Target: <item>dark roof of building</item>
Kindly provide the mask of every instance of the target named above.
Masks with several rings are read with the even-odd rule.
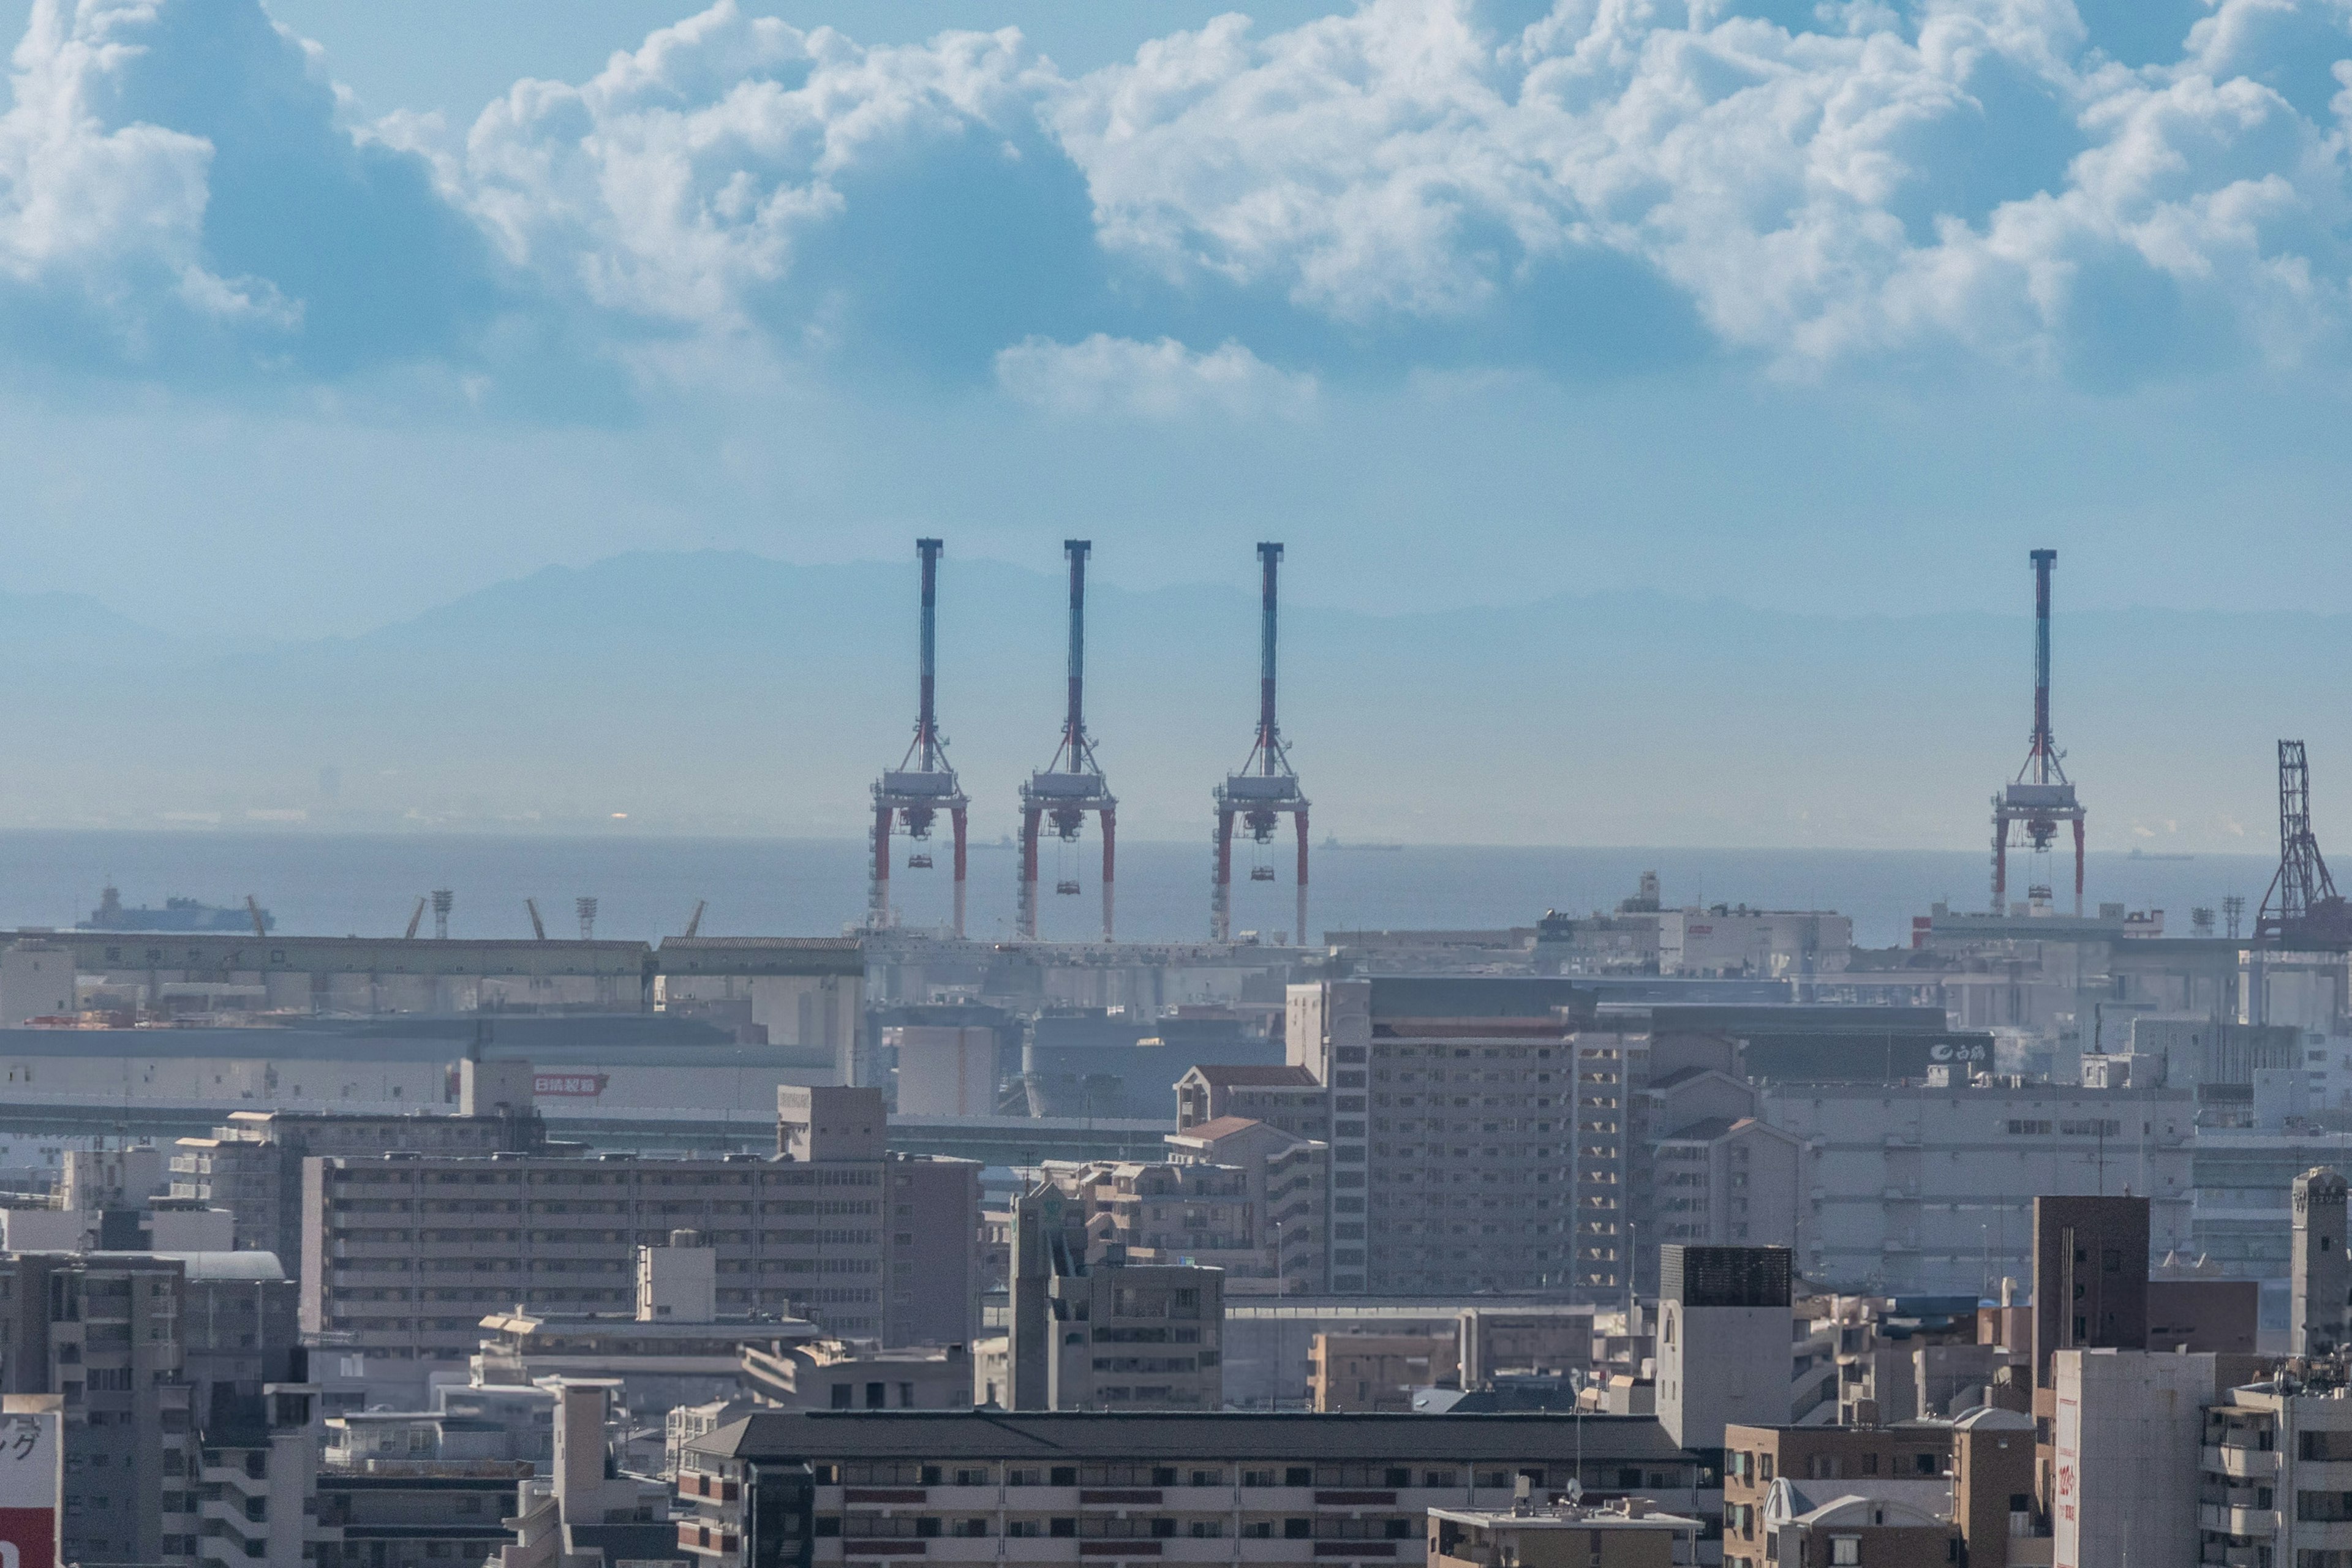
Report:
[[[1520,1461],[1574,1453],[1580,1424],[1584,1453],[1597,1458],[1650,1461],[1689,1460],[1652,1416],[1588,1415],[1580,1423],[1552,1415],[1257,1413],[1045,1413],[977,1411],[782,1412],[758,1414],[718,1429],[692,1445],[696,1451],[719,1458],[841,1459],[928,1457],[1092,1460],[1154,1458],[1291,1460],[1415,1458]]]
[[[606,1564],[647,1562],[686,1563],[694,1560],[677,1545],[677,1524],[666,1522],[574,1523],[568,1528],[572,1546],[578,1551],[602,1550]]]
[[[1467,1391],[1447,1411],[1455,1416],[1507,1414],[1543,1414],[1573,1412],[1578,1396],[1572,1389],[1558,1386],[1507,1385]]]
[[[1190,1070],[1198,1074],[1207,1083],[1244,1086],[1317,1087],[1317,1081],[1310,1071],[1305,1067],[1291,1065],[1198,1064]]]
[[[1481,1017],[1550,1018],[1555,1009],[1567,1008],[1579,1016],[1591,1016],[1598,1001],[1598,993],[1591,987],[1550,976],[1374,976],[1370,981],[1370,1010],[1375,1019],[1402,1017],[1455,1019]]]
[[[1664,1142],[1712,1142],[1727,1133],[1735,1124],[1731,1118],[1713,1117],[1693,1122],[1666,1135]]]
[[[1690,1004],[1653,1004],[1648,1010],[1654,1033],[1728,1033],[1742,1036],[1854,1034],[1874,1037],[1891,1034],[1944,1035],[1949,1032],[1948,1016],[1944,1008],[1879,1005]]]

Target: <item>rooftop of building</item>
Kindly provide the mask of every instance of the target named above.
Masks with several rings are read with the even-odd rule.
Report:
[[[1307,1067],[1292,1065],[1199,1064],[1188,1070],[1187,1078],[1197,1076],[1205,1083],[1223,1086],[1319,1088],[1318,1081]]]
[[[1566,979],[1545,976],[1374,976],[1370,979],[1371,1016],[1376,1021],[1390,1018],[1441,1019],[1507,1018],[1550,1020],[1562,1009],[1575,1016],[1590,1016],[1599,998],[1593,988]]]
[[[524,1310],[489,1314],[480,1321],[484,1332],[531,1337],[562,1336],[604,1340],[651,1338],[666,1340],[706,1340],[730,1345],[746,1341],[801,1342],[816,1339],[823,1331],[816,1324],[802,1318],[749,1316],[705,1321],[662,1318],[644,1320],[630,1314],[569,1314]]]
[[[1242,1133],[1268,1125],[1255,1119],[1229,1115],[1216,1118],[1168,1135],[1169,1142],[1207,1142]]]
[[[1653,1416],[1589,1415],[1572,1422],[1555,1415],[1136,1412],[1035,1413],[984,1409],[970,1411],[805,1411],[759,1413],[717,1430],[692,1445],[697,1451],[718,1458],[886,1458],[964,1456],[1066,1461],[1165,1458],[1289,1461],[1439,1455],[1464,1462],[1512,1461],[1574,1451],[1579,1440],[1588,1458],[1695,1463],[1696,1458],[1675,1446]]]
[[[189,1280],[283,1282],[289,1279],[276,1253],[268,1251],[179,1251],[161,1250],[152,1255],[158,1258],[181,1261]]]
[[[1618,1499],[1607,1504],[1589,1507],[1565,1502],[1517,1509],[1488,1510],[1433,1507],[1427,1511],[1432,1518],[1481,1529],[1517,1531],[1622,1529],[1696,1531],[1704,1526],[1700,1520],[1657,1511],[1654,1504],[1640,1499]]]

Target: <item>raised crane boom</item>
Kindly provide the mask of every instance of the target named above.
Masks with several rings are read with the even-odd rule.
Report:
[[[2062,823],[2072,824],[2074,853],[2074,913],[2082,915],[2084,878],[2084,812],[2063,767],[2063,754],[2055,748],[2051,720],[2051,581],[2057,552],[2044,549],[2029,552],[2036,584],[2033,720],[2027,758],[2013,780],[1993,797],[1991,903],[1994,914],[2008,913],[2006,893],[2007,855],[2015,824],[2022,828],[2023,846],[2038,855],[2051,850]],[[2048,888],[2032,889],[2035,899],[2047,899]]]
[[[1019,937],[1032,941],[1037,936],[1038,851],[1042,823],[1049,818],[1058,840],[1074,843],[1088,814],[1098,816],[1103,838],[1102,885],[1104,941],[1113,940],[1117,799],[1108,791],[1084,721],[1085,579],[1091,542],[1072,538],[1065,542],[1069,586],[1066,710],[1060,742],[1047,767],[1034,773],[1021,787],[1022,835],[1016,927]],[[1076,880],[1057,879],[1056,892],[1076,893],[1080,889]]]
[[[1262,586],[1260,628],[1261,674],[1259,715],[1254,746],[1241,769],[1213,791],[1214,812],[1211,936],[1214,942],[1231,941],[1232,847],[1235,816],[1239,816],[1255,844],[1270,844],[1282,815],[1293,817],[1297,835],[1297,941],[1305,943],[1308,875],[1308,806],[1282,742],[1277,718],[1278,568],[1285,548],[1278,541],[1258,543]],[[1252,879],[1275,879],[1270,865],[1255,868]]]
[[[936,708],[938,564],[944,546],[937,537],[916,541],[920,570],[919,635],[919,708],[914,737],[898,768],[886,772],[872,788],[875,826],[870,863],[868,927],[882,930],[894,922],[889,895],[891,836],[896,824],[919,844],[928,839],[939,811],[949,813],[953,838],[953,935],[962,937],[965,924],[968,801],[946,753],[946,742],[939,729]],[[928,852],[919,848],[909,858],[909,868],[929,868],[932,863]]]

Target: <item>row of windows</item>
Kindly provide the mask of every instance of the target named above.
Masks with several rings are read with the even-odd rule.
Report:
[[[1461,1468],[1360,1464],[1230,1466],[1209,1464],[1150,1465],[1131,1463],[1096,1463],[1059,1466],[937,1465],[898,1461],[861,1461],[813,1467],[819,1485],[908,1487],[996,1485],[1000,1475],[1005,1487],[1159,1488],[1229,1486],[1237,1473],[1242,1488],[1403,1489],[1453,1489],[1465,1481],[1482,1489],[1512,1487],[1522,1475],[1535,1487],[1565,1483],[1575,1475],[1574,1468],[1535,1465]],[[1587,1465],[1587,1485],[1664,1488],[1678,1484],[1666,1471],[1643,1472],[1636,1468]]]
[[[1009,1537],[1074,1537],[1083,1539],[1215,1539],[1224,1537],[1228,1521],[1221,1518],[1180,1520],[1164,1515],[1119,1518],[1088,1516],[1016,1519],[1003,1521],[1003,1533]],[[983,1538],[996,1533],[995,1521],[988,1517],[890,1516],[854,1514],[817,1516],[812,1523],[815,1535],[866,1539],[924,1539],[943,1536]],[[1419,1522],[1410,1516],[1349,1520],[1298,1518],[1241,1521],[1237,1535],[1249,1539],[1338,1540],[1408,1540],[1419,1534]]]

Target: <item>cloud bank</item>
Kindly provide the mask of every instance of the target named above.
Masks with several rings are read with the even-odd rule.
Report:
[[[2103,387],[2225,368],[2341,367],[2352,266],[2352,5],[2346,0],[2158,0],[2110,10],[2056,0],[1564,0],[1532,19],[1470,0],[1375,0],[1289,30],[1264,34],[1237,14],[1148,44],[1128,63],[1069,77],[1009,30],[879,47],[718,5],[656,33],[583,83],[521,80],[464,129],[406,117],[357,123],[326,59],[247,0],[39,0],[11,62],[11,103],[0,121],[0,323],[12,358],[121,376],[312,383],[414,364],[525,390],[576,379],[549,365],[593,365],[644,383],[681,342],[848,376],[898,369],[987,385],[1036,408],[1150,419],[1304,412],[1332,377],[1467,362],[1576,376],[1706,356],[1801,379],[1876,363],[1948,361]]]

